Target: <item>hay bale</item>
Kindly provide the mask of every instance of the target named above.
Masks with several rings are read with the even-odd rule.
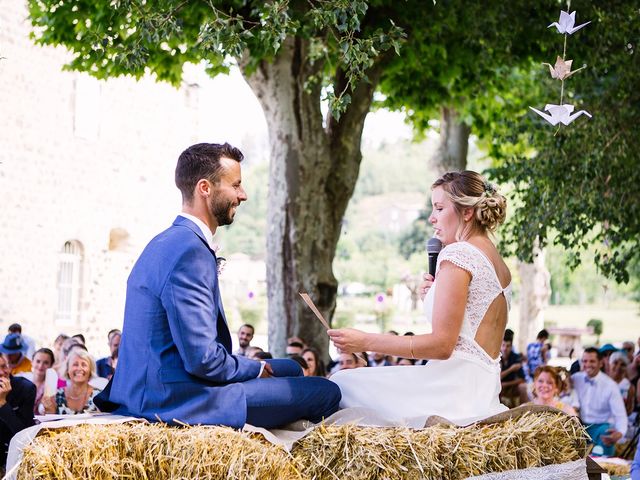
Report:
[[[45,430],[34,439],[33,443],[25,448],[23,460],[18,471],[18,479],[81,479],[104,480],[118,478],[145,479],[261,479],[270,478],[299,479],[300,476],[286,451],[253,435],[224,427],[210,427],[202,426],[181,428],[169,427],[160,424],[129,423],[106,425],[80,425],[76,427]]]
[[[630,476],[630,468],[631,468],[629,464],[624,465],[619,463],[611,463],[604,460],[599,459],[595,459],[598,464],[604,469],[605,469],[608,475],[612,477],[617,476]]]
[[[364,427],[353,425],[321,425],[295,444],[291,454],[265,440],[261,435],[237,431],[229,428],[200,426],[179,428],[156,424],[137,423],[104,425],[80,425],[74,428],[45,430],[26,448],[18,473],[19,479],[68,479],[87,478],[102,480],[115,478],[168,479],[367,479],[459,479],[486,473],[561,463],[586,457],[586,436],[577,419],[561,413],[547,412],[528,413],[496,423],[458,427],[451,425],[437,425],[418,430],[395,427]]]
[[[473,425],[468,427],[458,427],[450,425],[436,425],[420,430],[401,428],[356,427],[352,425],[319,427],[297,443],[292,452],[295,459],[307,478],[389,479],[387,480],[433,478],[454,480],[488,473],[558,464],[580,459],[586,456],[587,437],[577,419],[560,413],[546,412],[542,413],[528,413],[494,424]]]

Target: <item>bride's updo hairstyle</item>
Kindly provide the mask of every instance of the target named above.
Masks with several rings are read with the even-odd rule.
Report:
[[[506,217],[507,202],[505,197],[498,192],[496,185],[488,182],[479,174],[473,171],[466,170],[459,172],[448,172],[433,183],[432,188],[442,187],[444,191],[453,203],[461,218],[465,208],[474,208],[474,215],[472,221],[466,228],[462,226],[457,235],[458,240],[465,238],[474,230],[485,232],[494,232],[499,225],[503,223]]]

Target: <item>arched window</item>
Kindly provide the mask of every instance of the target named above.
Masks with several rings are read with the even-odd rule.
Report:
[[[76,325],[79,320],[79,310],[82,291],[82,275],[83,253],[82,244],[78,241],[72,240],[65,243],[59,255],[59,265],[57,282],[58,294],[58,306],[56,316],[56,320],[59,325]]]

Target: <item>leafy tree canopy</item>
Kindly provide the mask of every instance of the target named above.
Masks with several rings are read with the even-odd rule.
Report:
[[[574,104],[576,110],[585,109],[594,115],[592,119],[580,118],[567,127],[553,128],[531,112],[506,119],[491,145],[490,153],[500,166],[492,171],[499,181],[512,184],[519,208],[512,210],[505,249],[528,261],[532,254],[532,238],[539,237],[543,246],[550,240],[570,252],[568,259],[574,266],[581,262],[581,254],[592,244],[596,246],[595,260],[603,274],[620,282],[628,281],[630,271],[640,258],[640,198],[638,194],[640,157],[640,82],[638,53],[637,2],[619,0],[600,5],[585,1],[571,3],[577,11],[580,22],[591,20],[591,24],[567,38],[567,59],[574,59],[574,69],[586,63],[587,68],[565,81],[564,103]],[[546,67],[540,66],[546,92],[532,105],[540,109],[547,103],[559,103],[560,82],[550,79]],[[555,55],[562,55],[564,37],[551,29],[544,41],[551,35],[557,48],[538,60],[553,63]]]
[[[380,54],[392,47],[399,50],[404,31],[383,15],[366,15],[370,5],[364,0],[315,0],[303,1],[275,0],[268,2],[260,0],[193,1],[161,0],[150,2],[143,0],[114,0],[110,2],[97,2],[90,0],[29,0],[30,17],[35,28],[34,38],[41,44],[66,45],[76,54],[67,68],[87,72],[99,78],[129,74],[138,78],[151,71],[161,80],[180,85],[183,64],[205,61],[210,75],[228,71],[230,58],[246,59],[245,68],[250,72],[260,61],[273,59],[287,37],[300,37],[310,41],[308,54],[301,62],[319,63],[322,67],[316,77],[311,78],[308,88],[315,82],[327,85],[338,68],[343,71],[347,81],[342,91],[328,90],[327,95],[335,114],[339,115],[350,101],[348,90],[361,80]]]

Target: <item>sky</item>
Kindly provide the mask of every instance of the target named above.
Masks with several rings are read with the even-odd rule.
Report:
[[[216,132],[215,136],[226,140],[233,144],[241,144],[244,136],[248,134],[263,137],[266,145],[267,131],[267,124],[259,102],[242,76],[238,68],[234,66],[228,75],[218,75],[214,78],[209,77],[201,65],[185,65],[184,80],[189,83],[196,83],[200,86],[199,97],[201,104],[210,106],[211,110],[201,108],[199,121],[200,133],[206,137],[212,132]],[[412,138],[412,128],[404,122],[405,117],[403,113],[381,109],[369,114],[366,120],[363,135],[363,145],[374,148],[382,144]]]

